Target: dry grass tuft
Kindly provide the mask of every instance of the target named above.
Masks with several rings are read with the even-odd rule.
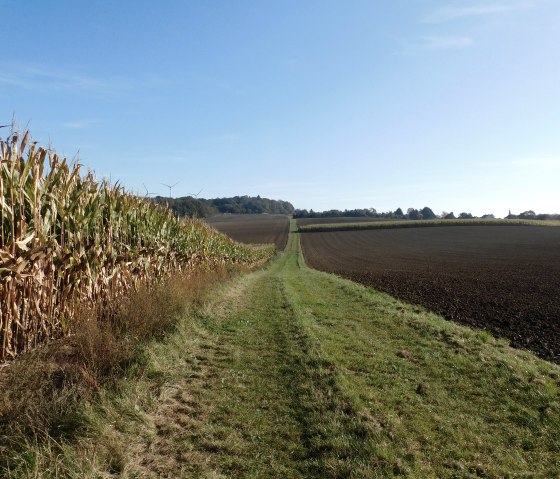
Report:
[[[129,368],[141,362],[143,346],[149,341],[162,338],[174,331],[178,322],[186,313],[188,309],[204,302],[212,284],[226,280],[232,273],[223,267],[211,272],[200,272],[187,275],[177,275],[152,288],[143,288],[108,308],[86,309],[81,311],[69,335],[20,356],[16,361],[6,364],[0,372],[0,472],[13,468],[13,458],[20,458],[22,451],[32,442],[71,440],[88,431],[88,419],[83,407],[86,402],[92,400],[100,390],[109,391]],[[108,309],[112,314],[107,317]]]

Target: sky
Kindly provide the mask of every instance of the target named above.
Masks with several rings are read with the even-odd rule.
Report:
[[[297,208],[318,210],[372,208],[382,211],[430,206],[435,212],[507,215],[532,209],[539,213],[560,213],[560,0],[168,0],[150,1],[0,0],[2,16],[2,55],[0,73],[0,125],[14,121],[39,141],[132,191],[170,195],[166,185],[178,184],[171,190],[174,198],[200,192],[206,198],[246,195],[288,200]]]

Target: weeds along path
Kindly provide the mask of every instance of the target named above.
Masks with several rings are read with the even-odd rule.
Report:
[[[560,368],[521,351],[513,350],[504,342],[445,321],[421,309],[334,276],[308,269],[303,263],[297,234],[291,234],[285,252],[267,269],[241,277],[229,285],[200,316],[178,381],[163,392],[132,460],[125,466],[126,477],[268,478],[481,477],[560,477],[560,406],[558,402]]]

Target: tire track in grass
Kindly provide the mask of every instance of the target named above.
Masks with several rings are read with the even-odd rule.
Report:
[[[208,308],[199,320],[201,332],[200,339],[191,351],[191,365],[183,380],[167,389],[152,417],[151,441],[140,454],[142,458],[134,473],[138,477],[259,477],[265,478],[336,477],[368,477],[354,473],[360,470],[356,457],[356,444],[363,441],[370,432],[364,419],[358,416],[350,401],[345,399],[338,382],[336,367],[321,356],[320,346],[309,333],[295,308],[281,272],[285,268],[289,255],[284,255],[269,269],[242,278],[223,299]],[[237,303],[229,309],[230,301]]]
[[[232,353],[226,341],[221,341],[215,333],[206,328],[208,309],[211,308],[221,314],[227,309],[233,311],[243,306],[246,291],[252,284],[252,276],[247,276],[229,285],[216,301],[201,311],[200,324],[195,327],[195,337],[185,345],[184,364],[179,374],[181,380],[162,389],[157,406],[148,417],[142,446],[136,450],[127,468],[127,477],[173,478],[180,477],[221,477],[220,473],[209,466],[209,456],[220,451],[221,447],[211,435],[203,435],[204,424],[209,421],[209,412],[212,408],[211,398],[206,392],[214,388],[222,370]]]
[[[292,410],[292,400],[285,359],[290,347],[286,329],[290,312],[286,309],[273,279],[265,272],[260,272],[241,279],[222,300],[207,309],[199,321],[201,339],[197,347],[191,349],[192,366],[182,381],[168,388],[161,398],[159,406],[152,416],[152,442],[142,451],[140,463],[131,473],[137,477],[277,477],[293,478],[302,477],[298,461],[303,457],[300,426]],[[230,309],[227,304],[238,302],[243,302]]]
[[[292,236],[286,253],[267,271],[261,273],[247,292],[244,307],[234,314],[213,322],[212,327],[221,324],[216,332],[219,338],[227,338],[232,352],[231,362],[227,365],[233,380],[224,384],[220,395],[216,396],[213,422],[229,430],[234,446],[232,455],[217,454],[212,460],[217,468],[230,477],[364,477],[373,477],[369,462],[372,456],[372,441],[368,440],[378,430],[369,417],[356,409],[339,384],[339,372],[334,364],[325,359],[319,343],[313,336],[305,323],[309,319],[294,305],[292,292],[288,284],[294,269],[298,269],[299,251],[296,236]]]
[[[285,252],[267,269],[242,277],[198,316],[197,339],[184,353],[192,359],[182,378],[162,400],[153,420],[155,438],[146,450],[153,455],[152,462],[135,477],[258,478],[327,478],[436,477],[459,478],[492,477],[556,477],[560,466],[555,455],[560,446],[556,434],[560,418],[558,404],[558,369],[526,353],[516,351],[475,331],[463,328],[381,293],[305,267],[296,235],[291,235]]]

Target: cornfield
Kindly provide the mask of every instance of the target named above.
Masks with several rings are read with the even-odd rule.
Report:
[[[79,164],[72,164],[52,151],[29,142],[29,131],[24,134],[12,133],[7,140],[0,140],[0,205],[1,209],[0,240],[0,360],[10,358],[43,342],[65,335],[81,306],[104,307],[141,284],[152,284],[172,272],[214,267],[220,264],[241,263],[251,266],[267,260],[273,252],[273,247],[251,248],[238,244],[197,220],[176,219],[171,211],[148,200],[123,191],[119,185],[97,180],[91,172],[82,176]]]

